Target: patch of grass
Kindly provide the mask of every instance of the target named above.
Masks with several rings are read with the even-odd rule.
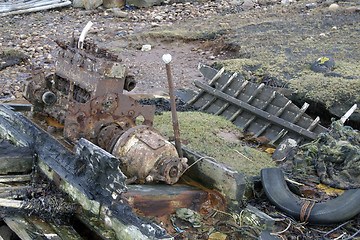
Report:
[[[352,103],[360,101],[360,97],[358,93],[360,92],[360,83],[359,79],[347,79],[336,77],[324,77],[324,73],[316,73],[308,69],[303,69],[301,76],[290,81],[288,86],[293,89],[297,89],[299,94],[301,94],[307,99],[321,103],[328,109],[332,107],[337,104],[346,103]],[[349,76],[354,73],[354,70],[349,70],[340,65],[335,71],[343,74]]]
[[[252,176],[259,175],[262,168],[275,167],[275,163],[271,159],[270,155],[257,149],[249,147],[240,141],[234,141],[229,139],[225,139],[218,136],[222,132],[229,132],[236,136],[241,136],[242,134],[241,129],[237,127],[222,117],[198,112],[178,112],[181,139],[186,140],[186,145],[190,148],[203,154],[212,157],[218,161],[248,176]],[[171,112],[165,112],[161,115],[155,116],[154,125],[155,129],[158,129],[164,136],[173,136],[171,116]]]

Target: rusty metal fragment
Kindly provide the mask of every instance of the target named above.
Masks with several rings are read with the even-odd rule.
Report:
[[[187,166],[186,159],[179,157],[174,146],[169,143],[152,127],[155,110],[155,106],[142,105],[123,93],[124,90],[130,91],[135,87],[136,83],[133,77],[127,74],[127,69],[118,56],[89,42],[83,41],[81,50],[77,47],[80,40],[73,38],[70,43],[56,41],[60,48],[56,64],[56,72],[46,77],[41,68],[34,68],[32,72],[32,79],[25,85],[24,97],[35,105],[36,109],[52,117],[64,125],[64,137],[76,143],[80,138],[84,138],[122,159],[121,166],[122,171],[130,178],[136,177],[139,182],[161,181],[171,184],[177,182]],[[136,120],[141,116],[143,120],[141,125],[137,126]]]

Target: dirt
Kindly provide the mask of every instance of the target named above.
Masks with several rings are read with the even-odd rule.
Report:
[[[125,18],[114,17],[110,11],[100,8],[93,11],[85,11],[80,9],[66,8],[29,14],[4,17],[0,19],[1,44],[0,50],[12,48],[24,51],[30,58],[30,63],[42,66],[49,71],[53,71],[56,57],[56,48],[55,39],[70,40],[73,31],[77,37],[88,20],[95,23],[87,38],[119,54],[138,83],[134,92],[161,95],[168,95],[165,69],[161,57],[165,52],[173,55],[172,70],[175,88],[198,90],[191,84],[195,80],[203,81],[197,69],[198,63],[219,66],[225,66],[228,71],[237,71],[246,75],[250,80],[259,82],[270,77],[280,85],[288,87],[299,92],[291,98],[300,105],[305,101],[313,103],[311,109],[317,114],[324,110],[331,116],[341,116],[355,103],[359,103],[360,71],[357,64],[360,59],[359,44],[360,17],[358,3],[352,1],[340,2],[338,10],[329,10],[330,1],[295,1],[289,4],[267,1],[257,1],[247,10],[238,3],[223,0],[215,2],[199,2],[159,6],[146,9],[128,11],[129,16]],[[21,98],[22,83],[29,77],[29,64],[20,64],[20,66],[8,67],[0,72],[1,101]],[[323,56],[332,56],[336,62],[334,72],[339,73],[342,77],[331,76],[326,78],[322,73],[314,73],[309,69],[312,62]],[[351,116],[352,121],[360,122],[360,111],[358,110]],[[151,51],[140,51],[144,44],[151,44]],[[313,7],[306,6],[313,3]]]

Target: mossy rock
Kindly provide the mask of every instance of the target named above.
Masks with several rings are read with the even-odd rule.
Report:
[[[242,133],[241,129],[237,127],[222,117],[199,112],[178,112],[179,123],[180,127],[180,133],[183,144],[196,151],[213,158],[217,161],[222,163],[248,176],[255,176],[260,174],[260,170],[263,168],[275,167],[275,164],[272,160],[269,154],[258,149],[250,147],[247,143],[240,140]],[[162,134],[168,137],[173,136],[171,112],[163,112],[163,115],[155,116],[154,123],[154,127],[159,130]]]

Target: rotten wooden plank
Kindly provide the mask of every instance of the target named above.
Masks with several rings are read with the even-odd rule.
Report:
[[[22,147],[17,147],[11,144],[6,141],[0,141],[0,174],[19,173],[27,173],[31,171],[33,163],[33,153],[30,148]]]
[[[14,8],[10,6],[9,8],[5,8],[1,9],[0,14],[0,16],[5,16],[17,14],[27,13],[39,11],[52,9],[55,8],[63,7],[71,5],[71,1],[65,1],[59,0],[61,1],[44,2],[46,3],[35,4],[33,5],[37,5],[34,7],[26,5],[27,6],[18,6]]]
[[[9,217],[4,217],[4,221],[8,226],[20,239],[25,240],[32,240],[37,239],[41,240],[43,239],[66,240],[82,240],[83,238],[75,231],[73,227],[67,224],[57,224],[49,222],[46,222],[38,217],[33,216],[29,217],[26,217],[20,214]]]
[[[65,147],[58,141],[38,126],[33,123],[22,114],[17,112],[14,112],[0,104],[0,136],[7,139],[11,139],[16,143],[23,146],[32,146],[37,155],[39,168],[47,177],[55,182],[59,188],[69,194],[72,199],[79,204],[94,217],[105,223],[108,228],[114,230],[117,239],[173,239],[164,229],[153,223],[147,223],[141,220],[132,212],[132,208],[123,200],[116,198],[117,194],[113,195],[108,193],[116,192],[111,184],[107,186],[99,186],[98,191],[90,191],[89,186],[95,187],[104,183],[103,177],[107,178],[108,176],[102,167],[90,169],[90,172],[99,170],[94,176],[83,175],[80,171],[80,177],[78,171],[83,164],[95,163],[104,158],[110,160],[115,158],[106,154],[104,155],[103,150],[84,140],[83,145],[78,147],[78,153],[76,154]],[[94,179],[89,183],[89,178]]]
[[[249,104],[224,93],[218,90],[213,88],[198,81],[195,81],[195,85],[205,91],[227,101],[252,113],[272,123],[280,126],[287,129],[288,130],[298,133],[300,135],[313,140],[318,136],[314,133],[297,125],[290,123],[289,122],[285,120],[268,113]]]
[[[184,156],[188,159],[188,165],[195,164],[188,169],[184,175],[189,177],[195,181],[201,182],[205,187],[219,191],[225,198],[227,202],[227,209],[234,209],[238,208],[243,198],[245,193],[246,185],[245,176],[241,173],[232,169],[225,165],[216,161],[216,160],[209,157],[203,155],[184,146],[182,146],[184,152]]]
[[[27,220],[23,217],[17,216],[14,216],[10,217],[4,217],[3,219],[4,221],[11,230],[22,240],[32,240],[36,238],[37,236],[39,240],[47,239],[45,237],[40,234],[35,235],[36,230],[33,225],[26,221]]]
[[[225,68],[224,67],[220,69],[210,81],[209,84],[211,86],[221,77],[225,70]],[[191,104],[198,100],[202,95],[203,94],[206,92],[201,90],[199,94],[198,94],[188,101],[188,104]]]
[[[1,183],[18,182],[26,182],[30,181],[32,177],[31,174],[28,174],[24,175],[6,175],[0,176],[0,181]]]

